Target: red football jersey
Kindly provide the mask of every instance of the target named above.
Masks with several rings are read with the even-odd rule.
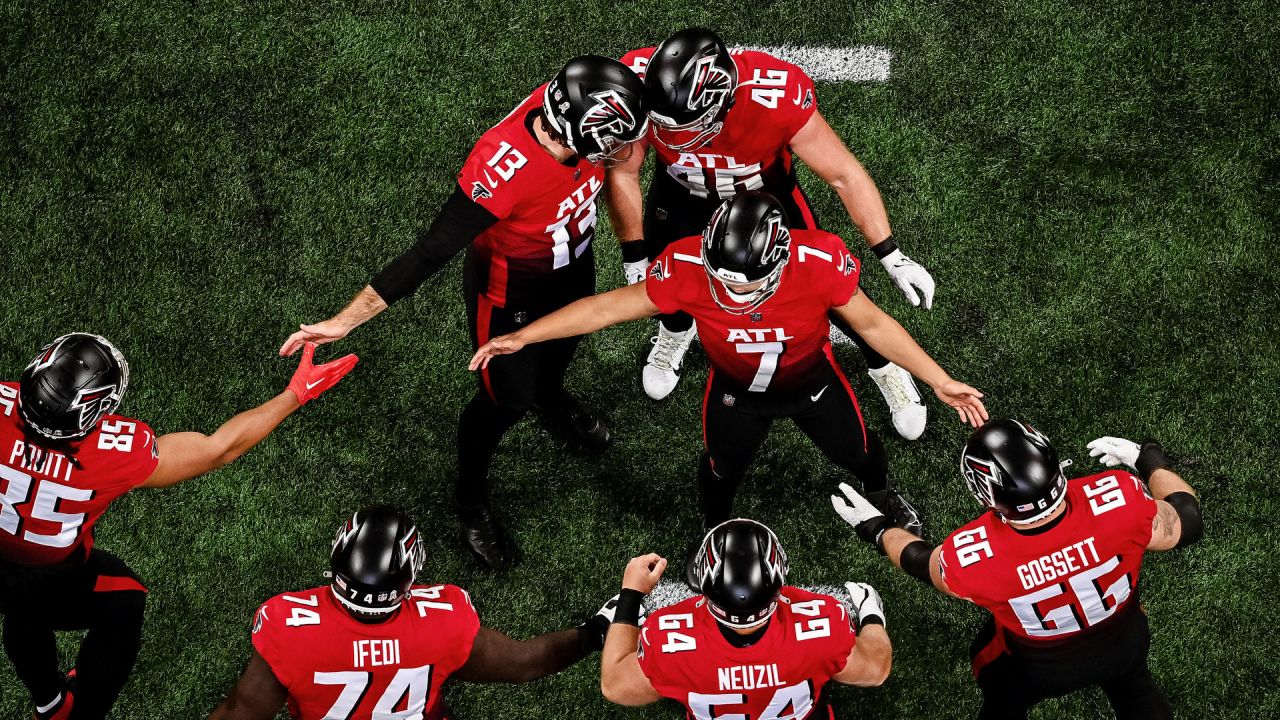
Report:
[[[664,313],[683,311],[696,318],[698,336],[716,372],[724,373],[749,391],[801,389],[819,365],[827,363],[830,348],[828,310],[847,304],[858,290],[859,265],[840,238],[826,231],[792,229],[790,255],[776,294],[751,313],[736,315],[723,309],[714,299],[701,260],[701,237],[689,237],[673,243],[651,264],[645,287],[652,302]]]
[[[670,136],[651,122],[646,138],[655,151],[658,166],[655,172],[666,172],[695,196],[721,201],[745,190],[766,190],[776,195],[794,191],[789,181],[793,160],[789,145],[792,138],[809,120],[817,109],[814,82],[797,66],[762,52],[735,50],[730,53],[738,72],[738,85],[734,92],[732,106],[724,118],[722,130],[705,145],[684,151],[674,151],[660,140]],[[621,61],[642,77],[655,48],[651,47],[627,53]],[[676,145],[691,139],[697,133],[687,133],[688,137],[679,136]]]
[[[382,623],[367,624],[354,619],[337,603],[329,586],[274,596],[259,608],[252,629],[252,644],[288,692],[288,708],[294,720],[417,720],[437,717],[442,709],[442,687],[449,676],[466,663],[481,623],[466,591],[451,585],[414,586],[395,617]]]
[[[1156,505],[1141,480],[1127,472],[1114,470],[1068,481],[1066,514],[1050,529],[1036,534],[1019,533],[990,511],[951,534],[943,544],[940,559],[944,578],[951,591],[991,611],[998,625],[1016,636],[1034,641],[1067,640],[1104,622],[1134,598],[1143,556],[1151,537]]]
[[[538,88],[508,116],[485,133],[475,145],[458,175],[458,184],[469,197],[499,219],[475,240],[472,248],[491,264],[485,294],[496,304],[505,307],[509,272],[545,274],[567,266],[586,252],[594,236],[597,196],[603,186],[604,169],[579,158],[572,166],[557,162],[540,144],[532,132],[532,122],[541,108],[545,85]]]
[[[638,654],[640,667],[658,693],[686,705],[689,717],[698,720],[800,720],[811,717],[826,681],[844,668],[857,639],[849,616],[842,604],[830,595],[817,594],[793,587],[784,587],[776,610],[763,637],[749,647],[737,648],[725,639],[701,595],[651,613],[643,625]]]
[[[47,450],[37,443],[40,452],[28,452],[27,437],[18,409],[18,383],[0,383],[0,508],[0,557],[9,562],[30,565],[48,565],[64,560],[82,547],[92,549],[94,524],[115,499],[146,481],[158,465],[158,451],[152,429],[146,423],[116,415],[105,416],[95,430],[76,444],[75,465],[64,453]]]

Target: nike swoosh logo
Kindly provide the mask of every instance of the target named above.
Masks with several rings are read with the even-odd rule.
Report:
[[[310,390],[323,382],[323,380],[318,380],[314,382],[306,384],[306,389]]]
[[[820,398],[825,392],[828,386],[824,386],[819,392],[811,397],[811,402],[817,402]]]

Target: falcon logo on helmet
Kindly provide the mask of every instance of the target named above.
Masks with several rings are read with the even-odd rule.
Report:
[[[717,56],[713,54],[700,58],[695,65],[692,86],[687,102],[687,108],[695,111],[720,106],[733,89],[733,80],[727,72],[717,64]]]
[[[597,135],[603,131],[612,135],[623,136],[636,127],[636,118],[618,92],[613,88],[589,94],[597,102],[584,115],[580,124],[580,132],[584,135]]]
[[[115,385],[110,385],[89,389],[81,390],[69,406],[69,410],[80,410],[79,425],[83,427],[96,425],[98,420],[108,414],[119,405],[120,399]]]
[[[963,449],[960,462],[962,475],[970,492],[978,502],[1009,522],[1032,523],[1047,517],[1066,500],[1067,481],[1056,452],[1045,435],[1026,423],[1014,420],[992,420],[974,432]]]
[[[774,613],[789,567],[787,556],[773,532],[765,526],[753,520],[735,519],[721,524],[709,531],[703,540],[696,561],[695,573],[708,610],[718,622],[729,627],[744,628],[756,625],[768,619]]]

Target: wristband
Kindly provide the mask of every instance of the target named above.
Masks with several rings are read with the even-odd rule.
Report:
[[[647,261],[648,259],[643,239],[637,239],[635,240],[623,241],[619,243],[622,255],[623,262],[628,263]]]
[[[896,526],[885,516],[879,515],[860,523],[856,526],[855,531],[860,538],[876,547],[879,554],[885,555],[883,544],[883,534],[889,529]]]
[[[882,241],[871,247],[872,252],[875,254],[877,258],[882,260],[886,257],[899,249],[891,233]]]
[[[1153,440],[1147,440],[1142,443],[1140,452],[1135,463],[1139,475],[1144,481],[1149,483],[1151,475],[1158,469],[1168,469],[1172,467],[1173,461],[1165,452],[1158,442]]]
[[[619,596],[613,620],[613,624],[624,624],[638,627],[641,607],[645,594],[633,589],[626,588],[622,590]]]

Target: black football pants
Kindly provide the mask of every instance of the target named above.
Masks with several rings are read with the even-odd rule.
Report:
[[[733,517],[732,506],[738,488],[776,418],[790,418],[830,461],[855,475],[868,493],[888,488],[887,455],[877,435],[864,424],[853,390],[839,368],[829,356],[809,386],[793,392],[751,393],[713,371],[709,377],[703,407],[704,452],[698,470],[699,505],[705,527],[709,528]]]
[[[455,489],[455,501],[460,508],[471,508],[489,503],[489,467],[503,436],[532,408],[554,413],[570,410],[577,405],[564,388],[565,375],[580,341],[578,336],[529,346],[516,353],[493,358],[487,368],[476,373],[479,386],[476,394],[463,410],[458,423],[458,473]],[[567,268],[539,281],[521,280],[522,287],[511,287],[509,294],[512,299],[500,307],[478,290],[478,272],[469,256],[465,273],[464,288],[473,349],[477,349],[491,338],[516,331],[535,320],[594,292],[594,268],[592,255],[589,251]]]
[[[673,180],[659,173],[651,183],[645,204],[644,225],[646,252],[650,261],[654,260],[672,243],[683,238],[702,234],[713,213],[720,203],[695,197]],[[792,177],[791,192],[783,192],[776,197],[784,207],[790,228],[811,229],[818,228],[817,219],[807,198]],[[873,348],[840,317],[833,312],[829,314],[831,321],[858,346],[869,368],[879,369],[890,362]],[[684,332],[692,326],[692,317],[683,312],[658,315],[659,322],[670,332]]]
[[[984,697],[978,720],[1024,720],[1032,706],[1047,698],[1057,697],[1091,686],[1101,686],[1119,720],[1168,720],[1173,717],[1172,708],[1150,672],[1147,661],[1150,644],[1150,634],[1146,614],[1135,606],[1128,617],[1114,618],[1118,626],[1109,629],[1103,643],[1082,652],[1060,651],[1052,656],[1029,655],[1016,649],[1005,650],[979,664],[978,660],[993,644],[1000,642],[994,622],[990,617],[973,643],[972,655],[975,659],[975,673]]]
[[[71,720],[99,720],[106,717],[127,681],[140,649],[147,588],[124,562],[112,554],[94,548],[84,561],[77,559],[41,569],[0,563],[0,610],[3,614],[3,646],[16,672],[38,706],[51,702],[65,688],[64,673],[60,665],[55,631],[87,630],[76,659],[75,697]]]

